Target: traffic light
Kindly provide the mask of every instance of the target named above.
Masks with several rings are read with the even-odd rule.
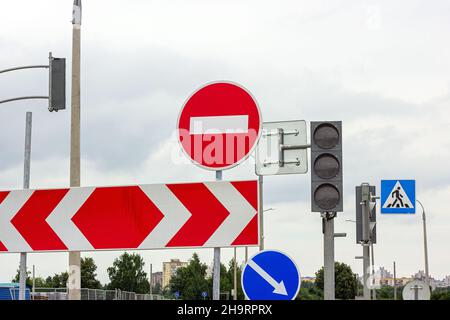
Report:
[[[319,121],[311,123],[311,196],[312,212],[339,212],[343,211],[343,178],[342,155],[342,121]]]
[[[65,58],[53,58],[50,53],[49,62],[49,108],[48,106],[49,111],[56,111],[65,109],[66,99],[66,93],[65,86],[66,88],[65,66],[66,68]]]
[[[361,186],[356,186],[355,190],[356,198],[356,243],[369,242],[376,244],[376,201],[371,198],[376,195],[376,186],[367,186],[363,185]],[[369,201],[369,205],[368,207],[370,211],[368,217],[368,230],[367,235],[365,240],[364,235],[363,228],[364,230],[363,221],[364,221],[362,203],[365,201]],[[361,190],[364,188],[368,189],[368,195],[366,190]]]

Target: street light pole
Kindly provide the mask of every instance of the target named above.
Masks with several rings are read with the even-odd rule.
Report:
[[[425,281],[428,287],[430,287],[429,275],[428,258],[427,238],[426,220],[426,216],[424,207],[420,201],[418,200],[416,200],[420,205],[422,209],[423,230],[424,240],[424,247],[425,267]]]
[[[396,270],[396,264],[394,260],[393,264],[394,276],[394,300],[397,300],[397,287]]]
[[[152,273],[153,275],[152,270],[152,263],[150,263],[150,275],[149,279],[150,289],[150,300],[153,300],[153,278]]]

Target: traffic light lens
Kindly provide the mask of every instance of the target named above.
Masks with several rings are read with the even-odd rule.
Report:
[[[340,200],[340,196],[339,192],[336,187],[330,184],[323,184],[319,186],[315,189],[314,196],[314,200],[317,205],[321,208],[325,210],[330,210],[334,208],[338,205]]]
[[[338,144],[339,140],[339,133],[336,127],[331,124],[327,123],[324,123],[320,125],[315,129],[313,138],[316,145],[321,148],[325,149],[329,149],[334,147]]]
[[[335,177],[338,175],[340,168],[340,164],[337,158],[331,154],[325,153],[326,154],[322,154],[318,157],[316,159],[314,163],[314,170],[315,172],[320,178],[325,179],[330,179]]]

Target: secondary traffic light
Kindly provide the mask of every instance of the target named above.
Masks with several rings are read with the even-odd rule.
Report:
[[[48,106],[49,111],[56,111],[65,109],[66,99],[66,91],[65,89],[66,85],[65,68],[66,70],[65,58],[55,58],[50,55],[49,60],[49,108]]]
[[[339,212],[343,211],[342,154],[342,121],[319,121],[317,122],[311,122],[311,201],[313,212]]]
[[[355,190],[356,200],[356,205],[355,209],[356,215],[356,243],[369,242],[376,244],[376,202],[373,198],[376,194],[376,187],[365,184],[360,186],[356,186]],[[365,206],[365,202],[368,202],[368,216],[366,210],[362,208]],[[368,232],[364,232],[364,228],[366,228]],[[363,214],[366,214],[366,217],[363,217]]]

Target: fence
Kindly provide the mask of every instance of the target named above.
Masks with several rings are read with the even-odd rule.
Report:
[[[154,294],[153,295],[147,294],[138,294],[134,292],[123,291],[119,289],[113,290],[91,289],[85,288],[81,288],[81,300],[162,300],[166,299],[163,296]],[[33,300],[68,300],[68,295],[66,288],[35,288],[34,292],[30,294]]]

